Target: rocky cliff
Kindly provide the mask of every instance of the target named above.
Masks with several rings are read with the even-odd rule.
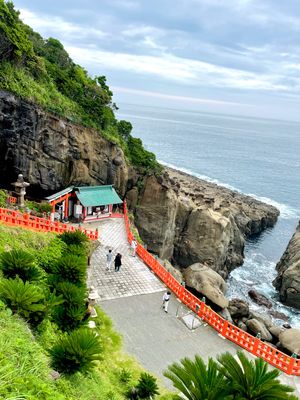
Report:
[[[7,92],[0,91],[0,185],[8,187],[15,179],[18,173],[22,173],[39,195],[59,190],[71,184],[82,185],[105,184],[114,184],[121,195],[126,195],[135,215],[137,224],[142,238],[148,245],[149,250],[158,254],[163,258],[172,259],[178,265],[184,267],[197,262],[205,263],[225,277],[231,269],[242,263],[245,238],[251,234],[255,234],[274,224],[279,213],[275,208],[238,193],[170,169],[165,169],[161,176],[141,176],[134,168],[127,166],[122,150],[116,145],[103,137],[97,132],[48,113],[35,105],[19,99]]]
[[[275,287],[279,292],[280,296],[280,300],[284,303],[295,308],[300,309],[300,222],[295,233],[289,243],[286,250],[280,260],[276,267],[277,272],[277,276],[273,283]]]
[[[26,179],[30,181],[32,189],[36,188],[38,192],[47,192],[59,190],[71,184],[83,185],[102,184],[115,184],[121,193],[124,194],[130,173],[125,161],[123,153],[116,145],[102,137],[98,132],[73,123],[46,112],[35,105],[19,99],[13,95],[0,90],[0,184],[7,187],[13,182],[18,174],[22,173]]]
[[[171,259],[176,264],[182,267],[186,267],[193,263],[200,262],[210,266],[224,277],[235,267],[243,263],[245,238],[251,235],[259,233],[266,228],[274,225],[279,213],[276,208],[239,193],[196,178],[166,167],[164,174],[157,178],[153,176],[148,177],[140,195],[134,187],[128,194],[128,198],[135,210],[136,223],[142,236],[147,243],[150,250],[158,254],[162,258]]]

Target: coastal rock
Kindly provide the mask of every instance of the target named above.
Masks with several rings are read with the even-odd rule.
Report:
[[[288,329],[280,333],[279,338],[279,340],[282,346],[283,347],[288,350],[292,353],[297,353],[300,357],[300,329],[296,329],[292,328],[293,329]]]
[[[262,321],[261,321],[254,318],[246,321],[246,325],[250,331],[254,333],[256,336],[259,332],[261,336],[261,340],[272,341],[272,336]]]
[[[278,339],[279,339],[280,334],[285,331],[285,328],[273,325],[274,326],[269,327],[268,329],[269,331],[272,335],[273,336]]]
[[[230,322],[231,323],[233,323],[233,321],[231,317],[231,315],[228,309],[229,308],[225,308],[223,309],[219,312],[217,313],[226,320]]]
[[[246,317],[249,315],[249,304],[245,301],[241,299],[235,298],[237,299],[231,299],[229,302],[228,310],[233,318],[237,318]]]
[[[163,258],[171,259],[183,269],[196,262],[206,263],[225,279],[232,269],[242,264],[244,255],[245,238],[251,234],[258,233],[267,227],[273,226],[277,219],[279,213],[277,209],[244,195],[174,170],[170,168],[166,168],[167,173],[157,177],[151,176],[146,179],[135,210],[135,220],[142,238],[148,245],[148,249]]]
[[[272,317],[276,319],[280,319],[284,321],[288,321],[289,319],[289,317],[285,314],[276,310],[270,310],[269,313]]]
[[[106,139],[93,129],[74,124],[70,121],[49,113],[34,104],[26,102],[7,92],[0,90],[0,113],[3,117],[0,123],[0,163],[1,173],[0,182],[1,186],[9,187],[19,173],[23,174],[25,179],[30,181],[30,192],[40,195],[42,190],[46,193],[60,190],[70,185],[82,185],[114,184],[121,195],[125,193],[130,170],[127,165],[122,151],[118,146]]]
[[[116,144],[108,140],[95,130],[74,124],[70,121],[44,111],[40,107],[18,98],[14,95],[0,90],[0,166],[1,170],[0,185],[8,188],[19,173],[23,173],[25,179],[30,181],[31,195],[43,196],[72,185],[87,185],[114,184],[120,195],[128,195],[128,202],[135,215],[135,222],[142,238],[149,250],[163,259],[172,260],[175,266],[186,267],[197,262],[205,263],[225,278],[232,269],[243,263],[245,238],[252,234],[256,234],[275,223],[279,213],[277,209],[252,198],[169,168],[163,168],[159,176],[144,174],[134,167],[127,165],[123,152]]]
[[[300,222],[295,233],[289,243],[283,255],[280,260],[276,266],[277,276],[273,283],[276,289],[279,291],[280,299],[283,303],[296,308],[300,310]]]
[[[199,263],[197,263],[192,265],[185,269],[183,273],[186,284],[187,287],[195,289],[199,294],[204,296],[219,307],[223,309],[223,308],[227,308],[229,303],[224,294],[226,290],[227,286],[223,278],[216,272],[207,266]]]
[[[248,293],[251,299],[259,305],[264,306],[268,308],[270,308],[272,307],[272,303],[267,297],[253,289],[251,289]]]
[[[272,318],[267,314],[259,312],[252,310],[250,310],[250,318],[253,318],[259,321],[265,325],[267,329],[273,325]]]
[[[179,270],[172,266],[172,265],[168,260],[164,260],[163,263],[164,266],[167,271],[170,272],[173,277],[180,283],[184,282],[183,281],[183,277],[182,274]]]

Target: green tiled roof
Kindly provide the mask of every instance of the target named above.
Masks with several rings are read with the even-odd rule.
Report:
[[[118,204],[123,203],[116,192],[112,185],[108,185],[104,186],[100,186],[78,187],[75,188],[76,194],[82,205],[86,207],[93,206],[99,206],[111,204]]]

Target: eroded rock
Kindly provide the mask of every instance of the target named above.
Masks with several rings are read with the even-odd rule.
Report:
[[[284,303],[295,308],[300,309],[300,222],[295,233],[289,243],[284,253],[279,262],[276,266],[277,273],[278,273],[276,278],[272,283],[279,292],[280,296],[280,300]]]
[[[261,336],[261,340],[272,341],[272,336],[262,321],[261,321],[254,318],[246,321],[246,325],[252,333],[253,332],[256,336],[259,332]]]
[[[229,302],[228,310],[233,318],[237,318],[246,317],[249,315],[249,304],[245,301],[241,299],[235,298],[237,299],[231,299]]]
[[[200,294],[205,296],[212,302],[222,309],[227,308],[229,303],[228,299],[224,295],[227,286],[223,278],[216,272],[207,266],[199,263],[195,263],[184,270],[183,274],[186,286],[194,289]]]
[[[253,289],[251,289],[248,293],[251,299],[259,305],[264,306],[268,308],[270,308],[272,307],[272,303],[267,297]]]
[[[300,329],[290,328],[292,329],[287,329],[280,333],[279,336],[279,340],[281,344],[284,348],[288,350],[292,353],[297,353],[300,357]]]

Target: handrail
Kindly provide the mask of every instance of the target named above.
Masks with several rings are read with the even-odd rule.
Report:
[[[52,232],[60,234],[66,231],[70,231],[72,232],[78,229],[84,233],[85,233],[88,238],[92,240],[98,240],[98,231],[89,230],[81,228],[76,228],[72,226],[58,222],[52,222],[48,219],[33,216],[29,214],[24,214],[18,211],[8,209],[4,208],[0,208],[0,221],[4,222],[5,224],[13,226],[17,226],[28,229],[39,231],[48,232]]]
[[[177,281],[142,245],[137,244],[137,254],[144,262],[164,283],[179,299],[204,321],[206,322],[224,337],[235,343],[249,352],[258,357],[262,358],[271,365],[290,375],[300,376],[300,359],[296,359],[285,354],[277,349],[246,332],[226,320],[190,292]],[[124,202],[124,217],[126,232],[129,243],[133,240],[133,235],[131,231],[129,222],[126,202]]]

